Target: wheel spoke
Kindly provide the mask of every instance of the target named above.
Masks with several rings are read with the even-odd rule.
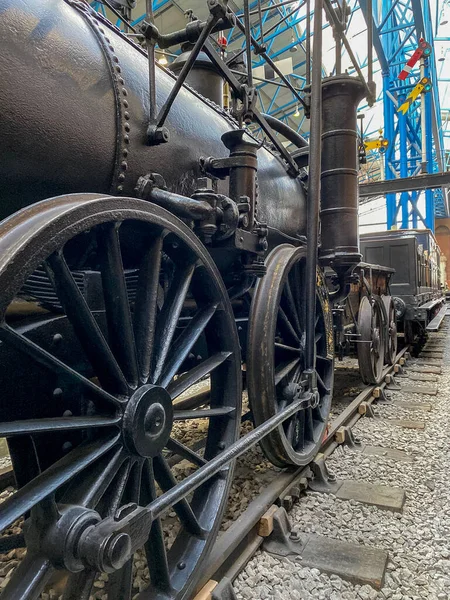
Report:
[[[109,345],[126,379],[132,387],[136,387],[138,383],[138,370],[135,343],[124,270],[122,260],[118,230],[118,224],[110,223],[98,229],[97,238],[104,299],[108,332]]]
[[[52,465],[42,473],[22,487],[12,496],[2,503],[0,514],[0,531],[3,530],[41,501],[48,496],[107,452],[117,443],[119,436],[115,435],[103,440],[98,440],[80,445]]]
[[[109,575],[107,587],[107,596],[108,600],[131,600],[133,577],[132,579],[133,569],[133,558],[131,558],[122,568]]]
[[[295,331],[291,323],[283,309],[279,306],[278,313],[278,323],[284,339],[286,336],[292,343],[300,345],[300,340]]]
[[[131,600],[132,587],[133,557],[121,568],[109,575],[107,587],[108,600]],[[141,482],[142,470],[143,462],[135,461],[131,467],[124,492],[121,500],[122,504],[133,503],[139,504],[140,500]]]
[[[184,498],[172,506],[175,512],[176,512],[184,528],[192,535],[203,537],[204,531],[201,527],[188,501]],[[163,492],[166,492],[173,488],[177,483],[165,459],[160,454],[153,460],[155,477]]]
[[[167,387],[170,382],[184,361],[216,311],[217,304],[213,304],[201,308],[191,320],[175,342],[173,346],[170,350],[170,357],[165,366],[163,373],[157,383],[163,387]]]
[[[331,362],[332,364],[332,359],[320,355],[316,355],[316,361],[320,361],[323,365],[323,363],[330,365]]]
[[[177,440],[170,438],[167,443],[166,447],[172,452],[187,460],[193,464],[198,466],[202,466],[208,462],[195,452],[188,447]]]
[[[309,441],[314,442],[314,423],[313,418],[312,409],[313,408],[309,407],[305,409],[305,429],[304,427],[305,435],[305,439]]]
[[[131,468],[122,500],[123,504],[133,503],[140,504],[140,496],[142,473],[143,463],[143,459],[138,459],[133,462]]]
[[[118,509],[122,501],[128,480],[130,476],[133,464],[129,457],[121,466],[116,477],[111,485],[107,495],[105,493],[105,497],[108,501],[107,512],[108,516],[112,516]]]
[[[164,541],[164,536],[161,523],[161,519],[157,518],[152,524],[148,541],[145,545],[145,549],[150,577],[151,581],[154,586],[162,591],[168,591],[171,587],[166,548]],[[142,485],[142,501],[143,505],[149,504],[156,499],[156,493],[153,468],[151,460],[144,463]]]
[[[286,300],[285,305],[291,321],[297,334],[297,335],[301,335],[301,327],[298,313],[296,305],[290,285],[289,280],[287,279],[284,286],[283,290],[283,294]]]
[[[120,406],[122,402],[75,371],[55,357],[27,338],[17,332],[7,324],[3,324],[0,328],[0,339],[5,342],[10,344],[16,349],[31,358],[36,362],[47,368],[57,374],[62,374],[78,384],[82,385],[85,389],[99,398],[115,405]]]
[[[54,571],[54,569],[49,560],[41,556],[36,556],[31,553],[27,553],[26,555],[14,571],[9,582],[2,592],[1,596],[3,600],[36,600],[44,589]]]
[[[279,343],[275,342],[275,348],[281,351],[286,351],[293,352],[297,354],[303,353],[301,352],[303,351],[299,348]]]
[[[321,409],[320,404],[314,408],[313,411],[313,416],[314,420],[318,421],[323,423],[324,421],[324,417],[323,417]]]
[[[82,474],[82,480],[79,475],[69,486],[61,502],[69,504],[75,504],[91,508],[95,508],[115,477],[126,458],[126,456],[122,448],[117,448],[100,459],[93,468],[91,467],[88,472]]]
[[[153,242],[146,251],[140,266],[134,312],[134,329],[141,381],[144,383],[149,379],[156,326],[157,306],[157,300],[161,262],[161,257],[163,242],[163,236],[159,235]]]
[[[329,394],[331,393],[331,389],[325,385],[325,384],[318,372],[316,371],[318,387],[320,387],[323,393],[324,392],[325,394]]]
[[[96,577],[96,572],[91,570],[83,570],[83,571],[69,575],[62,599],[63,600],[89,600],[94,582]]]
[[[158,380],[163,370],[164,365],[176,328],[179,319],[195,268],[195,264],[191,264],[177,271],[170,287],[162,309],[157,327],[157,332],[155,344],[155,366],[152,377],[153,382]]]
[[[57,433],[65,431],[84,429],[89,429],[114,426],[120,423],[121,418],[117,417],[113,418],[109,417],[62,417],[58,418],[36,419],[0,423],[0,437],[6,437],[22,435],[30,435],[51,432]]]
[[[174,411],[174,421],[189,420],[194,419],[209,418],[219,416],[231,416],[235,411],[235,407],[218,407],[214,408],[199,410],[194,410]]]
[[[306,411],[302,410],[297,413],[297,418],[299,422],[299,435],[297,443],[294,448],[294,450],[303,450],[305,445],[305,412]]]
[[[167,389],[172,399],[173,400],[187,390],[193,385],[209,374],[226,360],[232,353],[230,352],[219,352],[206,359],[186,373],[182,375],[175,381],[170,384]]]
[[[286,436],[289,442],[289,443],[293,444],[294,425],[295,423],[295,414],[293,417],[288,420],[286,432]]]
[[[76,283],[62,254],[53,253],[45,262],[49,276],[53,283],[59,299],[72,325],[79,340],[103,387],[109,391],[121,394],[127,394],[128,386],[124,376],[94,317]]]
[[[296,359],[288,363],[283,363],[276,368],[275,373],[275,385],[278,385],[282,379],[288,375],[300,362],[300,358],[296,358]]]

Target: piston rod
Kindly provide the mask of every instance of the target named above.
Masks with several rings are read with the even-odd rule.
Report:
[[[311,404],[312,394],[305,392],[284,409],[242,437],[185,479],[144,507],[129,505],[122,519],[116,515],[101,520],[88,530],[81,532],[78,553],[80,558],[86,566],[102,570],[105,541],[121,538],[124,549],[117,561],[117,568],[123,566],[148,537],[151,528],[154,521],[165,513],[174,505],[193,492],[212,477],[217,475],[234,460],[254,446],[264,437],[299,410],[304,409]]]

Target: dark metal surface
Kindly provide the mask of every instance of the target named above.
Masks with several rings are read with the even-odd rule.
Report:
[[[189,197],[195,190],[197,178],[202,176],[199,160],[202,156],[226,157],[228,152],[219,139],[223,134],[236,127],[235,122],[217,107],[185,88],[181,89],[167,119],[171,142],[157,147],[147,147],[145,137],[149,114],[148,97],[142,91],[148,89],[148,71],[146,54],[122,34],[84,15],[88,8],[84,2],[79,3],[83,10],[75,9],[66,2],[51,3],[47,0],[12,0],[2,10],[0,22],[0,48],[3,59],[0,65],[2,120],[2,146],[0,150],[0,173],[3,183],[0,198],[1,218],[23,206],[57,194],[83,191],[131,195],[139,177],[150,172],[160,172],[172,192]],[[265,148],[258,151],[258,211],[260,220],[292,236],[305,233],[305,196],[300,182],[286,176],[285,166],[279,158]],[[174,84],[175,77],[157,65],[157,108],[161,107]],[[34,98],[27,108],[27,119],[22,116],[24,97]],[[229,194],[226,184],[219,182],[219,193]]]
[[[310,380],[308,384],[310,393],[317,394],[316,381],[312,378],[315,367],[315,341],[317,269],[319,237],[319,214],[321,203],[321,173],[323,117],[322,112],[322,8],[323,4],[322,0],[315,0],[314,5],[313,53],[314,57],[311,74],[310,107],[310,144],[307,211],[307,231],[308,251],[306,255],[306,263],[304,284],[305,288],[304,300],[306,317],[304,321],[305,333],[305,370]]]
[[[204,52],[201,51],[194,63],[194,65],[187,77],[186,82],[195,90],[204,97],[210,100],[222,108],[223,104],[223,79],[217,71],[209,58]],[[190,53],[190,50],[185,50],[172,61],[169,66],[170,70],[178,76]]]
[[[295,415],[267,437],[261,441],[261,445],[268,458],[279,467],[307,464],[318,450],[327,424],[331,402],[333,382],[333,357],[334,353],[331,312],[326,288],[323,282],[317,289],[314,352],[314,366],[317,389],[313,398],[309,396],[308,380],[305,376],[306,363],[305,352],[305,334],[307,315],[305,308],[305,249],[282,245],[274,249],[266,261],[267,273],[257,286],[250,313],[247,358],[247,379],[249,399],[255,423],[259,425],[299,398],[304,400],[304,405]],[[322,281],[320,272],[317,272],[318,281]]]
[[[358,227],[358,169],[357,138],[357,107],[364,94],[364,87],[359,80],[343,75],[325,80],[322,85],[323,101],[323,114],[321,192],[321,232],[322,246],[320,250],[320,259],[323,264],[331,264],[335,270],[342,268],[346,270],[360,261]]]
[[[181,527],[169,551],[164,544],[165,521],[155,516],[147,529],[141,528],[138,538],[93,527],[102,518],[115,514],[125,519],[129,502],[145,506],[156,499],[155,483],[170,496],[177,480],[168,462],[165,446],[191,463],[194,471],[232,444],[239,432],[241,395],[240,352],[234,318],[225,288],[211,257],[190,229],[168,212],[152,204],[130,198],[100,198],[93,195],[76,195],[51,199],[16,214],[0,225],[0,302],[3,318],[0,328],[0,378],[4,399],[14,394],[14,403],[0,403],[0,434],[7,437],[21,488],[1,505],[0,526],[2,530],[31,510],[24,528],[27,555],[3,591],[4,598],[37,599],[57,567],[69,571],[63,599],[88,599],[97,569],[111,573],[105,588],[110,599],[128,600],[132,593],[130,543],[146,547],[151,583],[142,598],[181,598],[189,594],[200,564],[214,538],[224,508],[233,470],[231,465],[218,477],[205,477],[189,500],[178,496],[170,503]],[[57,316],[43,316],[31,323],[9,322],[4,312],[25,280],[41,264],[45,264],[64,312]],[[104,311],[91,311],[70,273],[74,265],[100,269],[103,286]],[[171,401],[208,374],[211,382],[210,407],[200,415],[194,411],[179,411]],[[200,417],[207,420],[205,451],[203,457],[185,447],[178,434],[191,419]],[[131,304],[125,290],[124,266],[138,268],[139,275],[135,301]],[[191,352],[202,339],[203,357],[190,358]],[[19,548],[25,540],[15,540]]]

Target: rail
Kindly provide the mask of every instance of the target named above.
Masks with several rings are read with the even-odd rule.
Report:
[[[282,472],[253,500],[227,531],[220,535],[202,569],[202,576],[197,587],[198,599],[208,596],[203,593],[207,589],[212,590],[212,586],[225,578],[233,581],[249,560],[261,545],[265,538],[259,535],[257,529],[261,517],[266,513],[270,506],[283,500],[294,486],[305,487],[307,481],[313,478],[311,464]],[[358,411],[363,403],[371,404],[375,400],[374,393],[376,389],[383,391],[387,385],[386,376],[394,372],[396,367],[405,356],[409,349],[405,347],[397,355],[393,365],[387,366],[383,372],[382,382],[377,385],[368,385],[358,394],[345,410],[332,421],[327,436],[323,441],[319,453],[325,458],[329,457],[340,444],[335,440],[336,434],[341,427],[353,427],[363,415]]]

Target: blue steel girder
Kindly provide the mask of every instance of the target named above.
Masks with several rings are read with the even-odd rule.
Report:
[[[429,173],[443,170],[445,161],[442,129],[440,125],[440,111],[436,62],[433,52],[425,61],[424,75],[430,78],[432,83],[432,91],[424,95],[424,115],[420,97],[404,116],[396,111],[421,77],[420,61],[404,82],[398,79],[398,75],[417,47],[419,38],[423,37],[433,47],[434,39],[429,0],[373,0],[373,33],[374,47],[382,70],[383,90],[384,134],[390,144],[385,156],[385,178],[414,177],[425,167]],[[425,215],[421,214],[418,205],[420,194],[416,192],[386,195],[388,229],[398,225],[399,217],[401,228],[416,227],[420,220],[425,226],[433,230],[435,217],[448,216],[448,207],[445,194],[442,189],[425,191]],[[358,0],[364,15],[368,22],[367,0]],[[425,143],[422,149],[422,126],[425,122]]]

